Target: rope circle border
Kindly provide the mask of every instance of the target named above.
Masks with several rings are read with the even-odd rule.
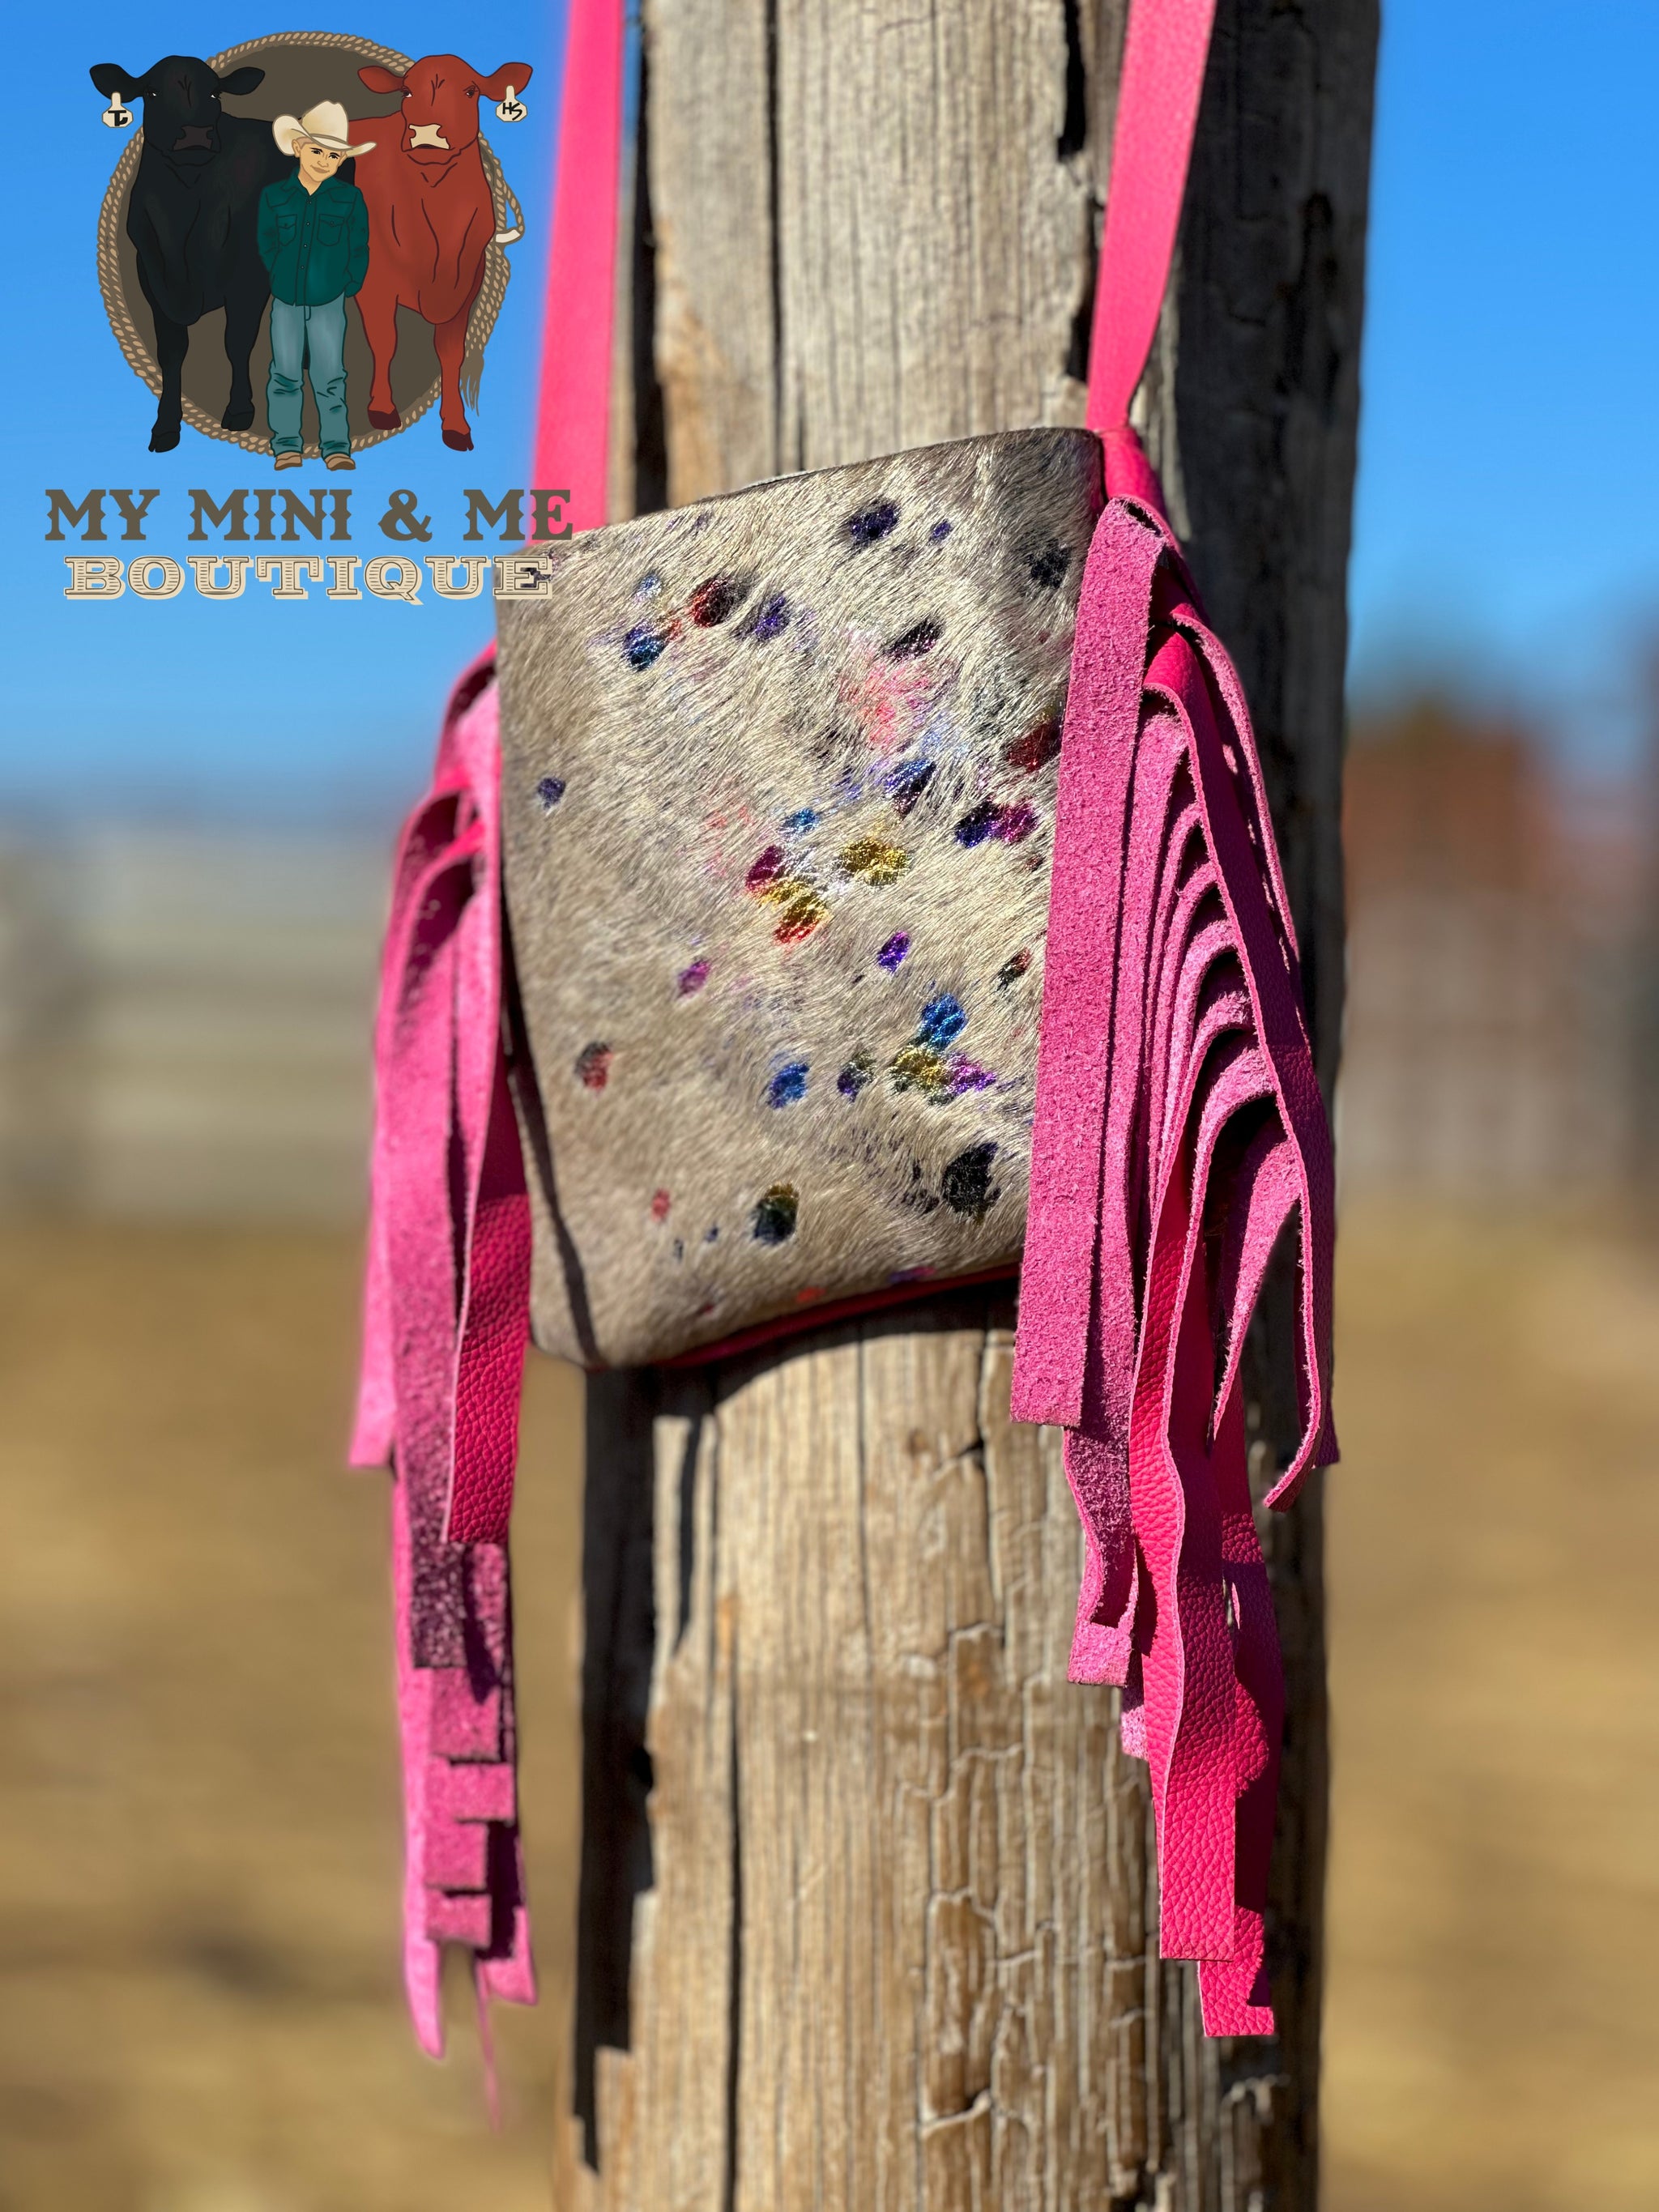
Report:
[[[145,341],[128,305],[119,264],[120,219],[143,152],[143,128],[141,124],[119,156],[100,206],[97,234],[97,270],[100,295],[108,321],[127,364],[150,392],[159,395],[162,380],[151,343]],[[246,41],[205,58],[215,71],[222,71],[246,55],[276,46],[325,46],[343,50],[359,59],[405,72],[413,58],[352,34],[300,32],[276,33]],[[483,353],[504,301],[511,273],[506,248],[492,240],[487,244],[484,277],[470,313],[466,344]],[[481,131],[477,141],[496,212],[496,229],[523,228],[522,210],[491,147]],[[203,434],[256,453],[269,453],[269,436],[228,429],[186,396],[182,400],[182,420]],[[431,410],[441,394],[439,376],[408,410],[397,429],[370,429],[351,440],[354,453],[397,437]]]

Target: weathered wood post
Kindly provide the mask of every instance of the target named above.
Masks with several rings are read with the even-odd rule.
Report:
[[[1326,1756],[1319,1488],[1267,1533],[1291,1680],[1273,1929],[1281,2039],[1215,2045],[1200,2038],[1191,1969],[1158,1964],[1146,1771],[1117,1750],[1111,1693],[1065,1680],[1081,1547],[1054,1437],[1009,1424],[1012,1302],[981,1292],[823,1332],[719,1370],[599,1378],[588,1393],[585,1829],[574,2127],[563,2165],[568,2203],[611,2212],[1311,2212],[1314,2202]],[[643,0],[647,69],[624,346],[634,440],[616,468],[624,501],[641,508],[939,439],[1080,416],[1093,256],[1110,143],[1122,0]],[[1141,399],[1146,434],[1213,619],[1238,659],[1253,704],[1301,934],[1322,1076],[1334,1075],[1341,993],[1339,803],[1344,626],[1376,0],[1221,0],[1176,276]],[[1263,1389],[1255,1412],[1262,1470],[1285,1418]],[[1289,1373],[1271,1310],[1259,1331],[1261,1374]]]

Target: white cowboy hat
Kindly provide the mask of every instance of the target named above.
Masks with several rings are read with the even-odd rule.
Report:
[[[279,116],[271,125],[276,142],[284,155],[294,155],[297,141],[307,140],[348,155],[358,155],[372,150],[377,141],[354,144],[348,143],[349,119],[344,107],[338,102],[325,100],[311,106],[300,118],[288,114]]]

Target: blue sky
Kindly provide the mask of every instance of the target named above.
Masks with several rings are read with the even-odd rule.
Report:
[[[1350,592],[1356,695],[1393,690],[1460,665],[1467,688],[1534,719],[1570,765],[1593,774],[1627,763],[1642,736],[1641,669],[1659,633],[1659,444],[1653,422],[1659,371],[1659,200],[1654,116],[1659,93],[1659,8],[1650,0],[1386,0],[1375,146],[1359,477]]]
[[[1386,0],[1374,178],[1359,485],[1351,589],[1356,695],[1371,697],[1456,673],[1470,694],[1532,717],[1572,765],[1593,774],[1630,759],[1644,722],[1639,674],[1659,623],[1659,444],[1650,428],[1659,350],[1654,241],[1659,228],[1652,115],[1659,79],[1659,8],[1650,0]],[[114,350],[91,270],[95,216],[123,137],[101,127],[88,64],[109,58],[139,72],[163,50],[207,52],[272,27],[193,1],[141,11],[92,0],[76,10],[31,10],[11,33],[32,96],[14,115],[15,180],[37,179],[41,220],[11,224],[13,302],[0,493],[0,620],[8,665],[0,757],[0,814],[150,811],[264,818],[387,817],[418,783],[444,683],[488,634],[489,606],[270,606],[261,586],[237,604],[70,606],[44,528],[43,485],[159,484],[177,512],[185,488],[265,482],[257,458],[186,431],[174,455],[144,453],[153,403]],[[523,124],[485,127],[531,216],[487,366],[471,455],[447,453],[432,417],[362,458],[351,483],[357,551],[380,550],[372,526],[393,489],[409,485],[441,519],[431,545],[459,542],[461,489],[525,483],[562,10],[474,4],[465,12],[466,57],[486,70],[512,55],[535,64]],[[401,4],[393,27],[347,10],[354,27],[415,53],[454,48],[454,9]]]

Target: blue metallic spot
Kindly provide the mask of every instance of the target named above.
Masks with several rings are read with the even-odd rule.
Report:
[[[930,784],[935,775],[935,763],[924,758],[898,763],[886,776],[885,787],[891,797],[896,811],[902,817],[908,816]]]
[[[629,631],[623,641],[624,656],[635,670],[643,670],[652,665],[665,648],[668,640],[667,632],[639,626]]]
[[[801,1099],[806,1090],[810,1063],[796,1062],[787,1065],[775,1073],[768,1086],[766,1094],[769,1105],[775,1109]]]
[[[934,997],[922,1010],[915,1040],[917,1044],[939,1050],[954,1041],[966,1026],[968,1018],[959,1000],[949,993]]]
[[[548,776],[540,780],[536,787],[536,793],[544,813],[550,814],[557,805],[564,795],[567,787],[564,780],[553,776]]]

